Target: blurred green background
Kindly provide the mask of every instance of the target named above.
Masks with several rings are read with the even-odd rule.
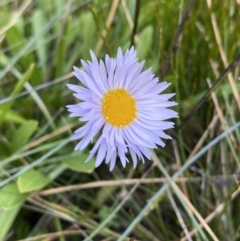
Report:
[[[236,126],[240,119],[240,84],[239,79],[240,67],[238,63],[207,100],[202,104],[197,112],[191,112],[192,108],[196,105],[236,56],[240,49],[240,0],[217,1],[209,0],[140,0],[92,0],[0,0],[0,189],[0,240],[57,240],[62,241],[73,240],[128,240],[156,241],[177,240],[206,240],[235,241],[240,240],[239,168],[240,164],[240,130]],[[169,58],[169,67],[163,79],[171,83],[166,93],[176,92],[177,110],[180,113],[175,125],[180,126],[190,113],[191,118],[182,128],[168,131],[174,138],[166,143],[166,147],[155,150],[152,161],[141,162],[134,170],[130,162],[124,170],[120,164],[110,173],[106,163],[94,170],[94,160],[84,163],[91,147],[81,153],[72,151],[77,142],[69,142],[69,136],[82,124],[75,118],[69,118],[65,105],[77,103],[72,94],[66,87],[66,83],[80,83],[71,73],[73,65],[81,67],[79,59],[90,60],[89,49],[93,50],[99,58],[104,58],[106,52],[114,58],[119,46],[124,50],[130,47],[132,36],[140,61],[146,59],[145,68],[152,67],[153,72],[160,77]],[[173,41],[182,22],[184,23],[178,42]],[[230,127],[235,125],[234,131],[227,135]],[[172,46],[176,43],[178,47],[176,51]],[[139,13],[135,19],[137,11],[136,4],[139,8]],[[224,132],[221,139],[217,137]]]

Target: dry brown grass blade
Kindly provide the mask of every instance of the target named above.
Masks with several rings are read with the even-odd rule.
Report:
[[[167,182],[167,178],[139,178],[135,179],[125,179],[117,180],[103,181],[91,182],[82,184],[78,184],[70,185],[63,187],[53,188],[41,191],[36,194],[43,196],[54,194],[55,194],[77,190],[95,188],[101,187],[112,186],[133,185],[137,183],[144,184],[163,183]],[[191,177],[193,178],[187,177],[176,178],[176,182],[198,182],[202,180],[202,178],[200,177]],[[224,177],[222,176],[213,176],[208,178],[213,181],[217,179],[221,179]],[[230,175],[226,177],[228,181],[228,179],[232,179],[235,177],[232,175]]]
[[[215,14],[211,12],[210,17],[211,17],[211,21],[214,33],[218,47],[221,58],[225,68],[229,65],[227,58],[227,56],[223,48],[221,37],[220,35],[218,26]],[[232,73],[230,71],[227,75],[231,88],[232,88],[233,94],[236,100],[237,105],[240,111],[240,96],[238,91],[237,86]],[[212,5],[212,1],[210,0],[206,0],[207,2],[208,7],[211,11]]]
[[[181,161],[180,156],[179,149],[177,145],[177,143],[174,139],[173,144],[173,149],[176,162],[178,166],[179,167],[180,167],[182,162]],[[182,182],[181,184],[184,191],[184,194],[188,196],[189,196],[186,184],[186,182]]]
[[[219,241],[219,240],[216,236],[212,230],[209,226],[205,219],[203,218],[197,210],[192,204],[189,200],[183,193],[180,189],[176,184],[177,183],[172,183],[173,187],[178,194],[185,203],[190,211],[194,214],[199,221],[200,225],[205,228],[205,229],[214,241]]]
[[[79,121],[76,121],[76,122],[69,124],[50,133],[46,135],[41,137],[38,139],[31,142],[25,146],[23,150],[25,151],[30,149],[50,139],[63,133],[72,129],[72,128],[77,126],[78,124],[79,126]]]
[[[213,91],[211,95],[212,97],[212,98],[215,108],[217,114],[221,122],[223,129],[224,130],[230,129],[229,128],[226,118],[224,116],[223,111],[216,95]],[[232,140],[235,144],[236,142],[236,141],[233,135],[233,133],[230,133],[229,135],[231,142]],[[208,83],[210,89],[212,86],[212,84],[210,79],[207,79],[207,83]]]
[[[122,0],[121,2],[125,15],[131,29],[133,29],[134,25],[130,12],[128,8],[126,0]]]
[[[208,223],[212,221],[217,215],[221,214],[222,210],[223,211],[225,207],[225,203],[220,203],[222,204],[218,205],[216,209],[209,215],[205,218],[205,222]],[[232,200],[234,200],[240,193],[240,187],[232,194],[231,199]],[[190,235],[192,236],[196,234],[197,233],[197,229],[192,229],[194,230],[190,231]],[[186,237],[185,237],[180,240],[182,241],[187,241]],[[202,227],[202,224],[201,225]]]
[[[192,151],[187,159],[187,161],[193,157],[202,146],[204,142],[208,136],[209,134],[213,129],[218,121],[218,116],[216,115],[215,114],[212,120],[205,131],[204,132],[203,134],[194,148],[193,151]]]
[[[32,237],[30,237],[25,239],[17,240],[20,241],[37,241],[42,240],[42,241],[46,239],[47,237],[48,241],[50,237],[52,241],[53,237],[55,239],[62,236],[67,236],[79,234],[79,230],[64,230],[66,231],[62,231],[50,233],[43,234]]]
[[[178,207],[174,199],[170,190],[168,188],[167,193],[168,197],[174,210],[176,215],[183,230],[188,241],[192,241],[192,239],[190,235],[186,225],[183,218],[182,217],[181,212],[180,212]]]
[[[13,16],[11,17],[9,22],[4,26],[0,29],[0,36],[4,36],[6,31],[16,24],[19,19],[24,12],[30,4],[31,4],[32,0],[28,0],[23,3],[22,4]]]
[[[42,209],[47,211],[53,215],[60,218],[64,220],[73,223],[77,221],[71,216],[67,214],[67,210],[63,208],[62,209],[60,205],[56,205],[54,206],[53,204],[49,203],[43,199],[38,196],[35,195],[34,197],[28,197],[27,201],[36,206],[41,208]]]
[[[107,33],[107,29],[109,29],[112,23],[114,18],[119,5],[120,0],[114,0],[113,2],[112,0],[111,10],[110,8],[109,14],[107,18],[106,22],[105,26],[106,24],[106,29],[105,29],[103,30],[102,31],[102,35],[101,33],[102,37],[98,40],[95,50],[95,54],[98,55],[101,49],[104,42],[104,40],[102,40],[106,37]]]
[[[233,61],[232,61],[230,65],[226,68],[225,69],[221,75],[216,81],[213,85],[202,98],[191,110],[188,115],[182,123],[181,125],[176,127],[176,130],[180,130],[190,119],[197,111],[202,105],[203,104],[207,101],[208,98],[211,94],[221,83],[228,74],[240,61],[240,54],[239,52]]]
[[[167,178],[167,179],[170,183],[171,187],[173,188],[174,192],[178,197],[181,202],[182,200],[182,203],[186,210],[190,212],[195,216],[207,232],[214,241],[219,241],[215,234],[203,218],[197,210],[192,204],[189,199],[188,199],[177,185],[175,182],[177,181],[175,179],[174,182],[171,182],[171,177],[167,174],[165,174]],[[157,157],[153,155],[152,158],[153,161],[158,165],[160,170],[162,171],[162,167],[159,165],[160,161],[156,159],[158,158]]]

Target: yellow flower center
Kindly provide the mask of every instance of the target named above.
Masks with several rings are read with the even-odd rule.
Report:
[[[130,94],[130,93],[123,89],[118,88],[118,89],[108,91],[102,100],[102,111],[105,121],[116,127],[122,128],[130,124],[136,117],[137,110],[136,105],[136,101]]]

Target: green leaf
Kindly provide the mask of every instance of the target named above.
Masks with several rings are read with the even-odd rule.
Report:
[[[46,69],[47,51],[47,45],[45,42],[45,40],[46,36],[42,35],[43,36],[39,36],[36,40],[36,52],[38,56],[39,61],[39,65],[42,66],[43,73],[46,74],[47,69]],[[33,31],[36,36],[40,30],[41,31],[42,26],[45,25],[46,25],[46,19],[41,9],[33,11],[32,20]]]
[[[21,126],[14,134],[12,140],[12,152],[15,152],[24,147],[25,145],[28,141],[31,136],[35,131],[37,129],[38,123],[37,121],[31,120],[22,125]]]
[[[34,191],[41,189],[45,186],[50,183],[51,180],[50,179],[48,176],[44,175],[39,171],[35,170],[30,170],[27,172],[18,177],[17,182],[19,190],[22,193]]]
[[[54,180],[62,174],[66,169],[67,168],[65,164],[63,163],[57,165],[56,166],[52,171],[48,173],[50,180],[52,181]]]
[[[88,155],[85,154],[80,152],[76,152],[78,153],[75,153],[71,156],[67,158],[64,160],[63,161],[67,166],[69,168],[75,171],[87,173],[92,173],[94,169],[95,164],[95,160],[93,159],[89,160],[91,161],[85,162],[86,158],[87,160]]]
[[[24,194],[20,193],[19,191],[16,183],[11,183],[9,184],[8,184],[0,190],[0,205],[5,209],[10,209],[14,207],[18,206],[25,202],[29,194],[28,193]]]
[[[151,26],[149,26],[145,28],[144,29],[139,35],[139,40],[137,45],[136,48],[138,55],[138,56],[140,60],[145,59],[145,58],[149,52],[152,47],[153,31],[153,27]]]
[[[14,89],[10,95],[10,97],[11,97],[19,93],[22,89],[24,85],[29,79],[31,76],[34,69],[34,64],[31,64],[26,72],[22,77],[16,84],[14,88]],[[10,101],[4,104],[0,107],[0,123],[5,117],[5,116],[11,108],[11,107],[15,100],[10,100]]]
[[[58,77],[65,73],[66,73],[64,69],[65,64],[66,60],[65,61],[66,55],[66,54],[69,43],[68,37],[71,23],[71,19],[72,18],[68,17],[65,28],[63,29],[64,31],[63,35],[60,40],[60,43],[56,52],[56,57],[55,59],[56,63],[56,68],[55,77]]]
[[[34,65],[35,66],[32,62],[32,65],[31,63],[27,71],[26,72],[15,86],[15,87],[10,96],[14,96],[15,95],[21,91],[26,81],[27,82],[30,78],[34,69]]]
[[[3,120],[7,121],[11,121],[21,124],[23,124],[27,122],[27,120],[26,120],[17,113],[13,111],[9,110],[8,111],[4,116]],[[3,112],[0,108],[0,116],[3,115]]]
[[[6,31],[6,40],[10,47],[11,46],[17,46],[14,48],[10,48],[10,52],[15,56],[21,52],[25,45],[27,45],[27,43],[29,43],[25,37],[20,25],[19,26],[15,25],[14,25]],[[24,69],[28,68],[29,65],[34,62],[34,58],[35,60],[33,53],[29,53],[27,54],[25,53],[20,57],[18,62],[24,67]],[[18,20],[21,21],[21,18]]]
[[[79,16],[79,24],[81,27],[81,36],[83,39],[84,44],[84,48],[81,48],[81,50],[83,58],[88,58],[89,56],[89,49],[96,45],[97,39],[95,36],[96,36],[96,29],[93,16],[90,12],[85,12]]]
[[[68,57],[67,61],[64,62],[65,66],[65,70],[64,68],[65,73],[69,71],[79,58],[80,55],[82,59],[88,59],[89,57],[89,50],[93,48],[93,46],[97,46],[96,45],[98,38],[96,38],[97,34],[96,24],[94,21],[93,15],[89,12],[82,12],[82,14],[77,18],[72,18],[71,21],[71,25],[69,22],[69,26],[70,30],[67,32],[68,36],[67,38],[68,42],[68,46],[74,44],[79,37],[80,37],[85,46],[82,48],[75,48],[71,55]],[[81,31],[78,30],[81,29]]]
[[[6,39],[7,43],[11,46],[11,45],[15,46],[14,48],[10,48],[11,53],[13,54],[20,51],[24,42],[24,34],[23,32],[18,26],[14,25],[6,31]]]
[[[11,209],[5,210],[0,210],[0,240],[2,240],[7,234],[11,228],[12,225],[20,209],[20,207],[18,206],[16,207]]]

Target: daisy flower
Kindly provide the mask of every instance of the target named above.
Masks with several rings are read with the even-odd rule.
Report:
[[[67,85],[69,89],[75,92],[74,96],[82,101],[77,104],[67,106],[69,112],[71,117],[78,116],[80,121],[86,124],[74,132],[71,140],[82,139],[76,146],[74,150],[83,150],[92,141],[96,135],[98,136],[95,144],[91,151],[87,161],[90,160],[96,153],[96,159],[95,166],[97,167],[105,160],[106,163],[110,163],[110,172],[114,167],[118,156],[124,168],[129,161],[126,154],[130,154],[135,169],[138,158],[144,162],[145,157],[151,160],[151,154],[150,149],[157,148],[157,145],[164,147],[165,145],[162,139],[172,139],[169,135],[165,134],[164,130],[174,127],[174,122],[165,121],[168,119],[177,117],[177,112],[166,108],[176,105],[176,102],[168,100],[176,94],[159,94],[169,86],[167,82],[158,83],[159,80],[154,75],[150,69],[143,71],[144,61],[139,63],[137,57],[134,47],[124,53],[119,47],[116,58],[110,58],[107,54],[104,61],[102,60],[98,61],[94,53],[90,51],[92,62],[81,60],[82,65],[85,71],[73,66],[74,74],[84,86],[69,84]]]

